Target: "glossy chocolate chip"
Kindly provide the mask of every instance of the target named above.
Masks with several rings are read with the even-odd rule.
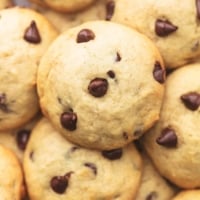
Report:
[[[171,128],[167,127],[168,128],[163,129],[163,131],[162,131],[160,136],[156,139],[157,144],[167,147],[172,148],[177,146],[177,136],[175,131]]]
[[[39,32],[35,21],[31,21],[31,23],[29,27],[25,30],[24,36],[24,40],[28,41],[26,42],[37,44],[41,42],[41,37]]]
[[[196,6],[197,18],[200,19],[200,0],[196,0]]]
[[[59,194],[63,194],[66,190],[68,186],[68,182],[70,177],[73,172],[70,172],[68,173],[63,176],[55,176],[51,179],[50,184],[50,185],[54,192],[58,193]]]
[[[63,113],[62,113],[60,117],[60,120],[62,127],[70,131],[74,131],[76,128],[77,121],[77,117],[76,113],[75,113],[72,111],[68,111]]]
[[[83,29],[78,33],[77,38],[77,40],[76,38],[77,43],[81,43],[91,41],[89,40],[94,40],[95,39],[95,35],[93,31],[89,29]]]
[[[106,79],[102,78],[96,78],[91,81],[90,82],[88,88],[89,93],[93,96],[96,97],[101,97],[105,95],[107,91],[108,87],[108,81]]]
[[[173,25],[170,21],[166,20],[157,19],[155,23],[155,31],[158,36],[163,37],[167,36],[172,33],[176,31],[178,28],[177,26]]]
[[[184,94],[180,97],[185,106],[189,109],[193,111],[197,110],[199,108],[200,102],[200,94],[199,94],[195,92],[191,92]]]
[[[17,134],[16,141],[17,139],[17,144],[19,148],[19,149],[24,150],[25,150],[27,143],[28,142],[31,131],[29,130],[24,129],[17,132]]]
[[[116,160],[121,158],[122,157],[122,153],[123,153],[121,148],[119,149],[108,150],[102,151],[102,155],[106,158],[110,160]]]
[[[115,6],[115,2],[113,0],[109,0],[106,4],[106,20],[111,20],[112,17],[114,12]]]
[[[165,71],[161,66],[161,65],[157,60],[154,65],[153,76],[155,80],[162,84],[163,83],[165,82]]]
[[[9,111],[7,105],[6,100],[7,102],[6,98],[6,94],[5,93],[1,93],[0,96],[0,110],[4,112],[8,112]]]
[[[91,169],[96,176],[97,172],[97,168],[95,164],[94,163],[86,162],[88,163],[84,163],[84,167],[85,166]]]
[[[121,57],[119,53],[117,52],[116,56],[116,60],[114,61],[118,62],[121,61]]]
[[[158,200],[158,194],[154,191],[153,191],[149,194],[148,194],[145,200]]]
[[[113,70],[109,70],[107,73],[107,75],[111,78],[115,78],[115,72]]]

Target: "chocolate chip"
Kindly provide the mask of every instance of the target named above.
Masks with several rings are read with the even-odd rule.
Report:
[[[157,144],[167,147],[171,148],[176,147],[177,143],[177,137],[176,132],[172,129],[168,127],[164,129],[162,130],[164,131],[162,131],[160,136],[156,139]]]
[[[68,181],[70,177],[70,175],[66,175],[62,176],[55,176],[51,179],[50,183],[51,187],[53,190],[55,192],[59,194],[63,194],[66,190],[68,186]]]
[[[31,151],[29,155],[29,157],[33,162],[34,160],[34,151]]]
[[[128,140],[128,134],[125,132],[123,132],[123,138],[126,140]]]
[[[116,60],[114,61],[118,62],[121,61],[121,57],[119,53],[117,52],[116,56]]]
[[[97,168],[95,164],[93,163],[88,162],[84,164],[85,166],[90,168],[90,170],[91,168],[93,172],[96,176],[97,172]]]
[[[76,43],[81,43],[91,41],[89,40],[94,40],[95,36],[94,32],[92,30],[88,29],[83,29],[78,33],[76,41],[78,42]]]
[[[17,134],[16,141],[17,139],[17,144],[19,148],[19,149],[24,150],[25,150],[27,143],[28,142],[31,131],[30,130],[26,130],[24,129],[17,132]]]
[[[107,75],[111,78],[115,78],[115,74],[113,70],[109,70],[107,73]]]
[[[109,0],[106,4],[106,20],[109,20],[107,21],[111,20],[112,17],[114,12],[115,6],[115,2],[113,0]]]
[[[74,131],[76,128],[77,121],[77,117],[76,113],[75,113],[72,111],[69,111],[62,113],[60,117],[60,121],[62,126],[66,129],[70,131]]]
[[[197,14],[197,18],[200,19],[200,0],[196,0],[196,8]]]
[[[155,80],[162,84],[163,83],[165,82],[165,71],[161,66],[161,65],[157,60],[154,65],[153,76]]]
[[[167,36],[172,33],[176,31],[178,28],[177,26],[173,25],[170,21],[166,20],[157,19],[155,25],[155,31],[158,36],[163,37]]]
[[[193,111],[197,110],[200,104],[200,94],[199,94],[195,92],[190,92],[185,94],[184,94],[180,97],[185,106],[189,109]]]
[[[9,110],[7,106],[7,105],[6,101],[7,103],[6,94],[5,93],[1,93],[0,96],[0,110],[4,112],[9,112]]]
[[[158,194],[154,191],[152,191],[146,198],[146,200],[156,200],[158,198]]]
[[[74,147],[71,147],[70,151],[72,152],[76,152],[75,151],[81,148],[77,146],[72,146]]]
[[[25,31],[24,35],[24,39],[28,42],[36,44],[40,43],[41,41],[40,33],[39,32],[35,21],[33,20],[30,25]]]
[[[123,153],[121,147],[120,149],[106,150],[102,151],[102,155],[106,158],[110,160],[114,160],[119,159],[121,158],[122,154]]]
[[[108,87],[108,81],[106,79],[102,78],[96,78],[91,81],[90,82],[88,88],[89,93],[95,97],[101,97],[105,95],[107,91]]]

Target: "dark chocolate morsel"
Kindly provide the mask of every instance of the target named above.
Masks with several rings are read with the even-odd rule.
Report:
[[[74,131],[76,128],[77,121],[77,117],[76,113],[75,113],[72,111],[68,111],[63,113],[62,113],[60,117],[60,121],[62,126],[63,127],[68,130],[70,131]]]
[[[94,40],[95,39],[95,35],[93,31],[89,29],[83,29],[78,33],[76,41],[78,42],[76,43],[82,43],[87,42],[91,40]]]
[[[189,109],[193,111],[197,110],[199,108],[200,102],[200,94],[199,94],[195,92],[189,92],[185,94],[184,94],[180,97],[185,106]]]
[[[108,87],[108,81],[106,79],[102,78],[94,78],[94,79],[90,81],[88,88],[89,93],[93,96],[96,97],[101,97],[105,95],[107,91]]]
[[[119,149],[107,150],[102,151],[102,155],[106,158],[110,160],[116,160],[121,158],[123,153],[122,149],[120,147]]]
[[[115,6],[115,2],[113,0],[109,0],[106,4],[106,20],[111,20],[112,17],[114,12]]]
[[[95,164],[90,162],[86,162],[88,163],[84,163],[84,165],[92,170],[95,175],[97,174],[97,168]]]
[[[28,41],[26,42],[37,44],[41,42],[41,37],[39,32],[35,21],[33,20],[30,25],[25,31],[24,36],[24,40]]]
[[[155,31],[158,36],[163,37],[167,36],[172,33],[176,31],[178,28],[177,26],[173,25],[170,21],[166,20],[157,19],[155,23]]]
[[[29,130],[23,129],[17,132],[17,134],[16,141],[17,139],[17,144],[19,148],[19,149],[24,150],[25,150],[26,146],[30,136],[31,131]]]
[[[162,84],[163,83],[165,82],[165,71],[161,66],[161,65],[157,60],[154,65],[153,76],[155,80]]]
[[[177,146],[177,139],[178,141],[177,136],[175,130],[172,129],[172,128],[166,127],[168,128],[163,129],[163,131],[162,131],[160,136],[156,139],[157,144],[170,148],[173,148]]]

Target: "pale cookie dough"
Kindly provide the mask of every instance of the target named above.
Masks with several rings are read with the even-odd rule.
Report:
[[[85,200],[133,200],[139,185],[142,171],[142,161],[140,155],[132,143],[124,148],[116,149],[109,151],[99,151],[83,148],[69,142],[53,128],[50,122],[43,118],[36,126],[33,130],[25,153],[24,162],[25,179],[28,187],[28,191],[31,199],[38,200],[67,200],[65,199],[76,200],[80,199]]]
[[[11,151],[4,147],[0,145],[0,178],[1,176],[0,183],[0,199],[3,200],[21,200],[23,193],[23,176],[21,167],[17,158]]]
[[[147,155],[145,154],[147,153],[142,152],[143,164],[143,170],[142,179],[135,200],[171,200],[171,198],[175,196],[176,192],[176,188],[174,187],[170,184],[159,174],[157,170],[153,165],[151,161]]]
[[[198,189],[194,189],[192,190],[185,190],[181,192],[176,196],[173,198],[171,199],[174,200],[196,200],[200,199],[200,190]]]
[[[144,1],[138,0],[115,0],[117,1],[108,0],[108,10],[107,14],[111,20],[120,23],[125,24],[132,27],[145,34],[154,41],[156,45],[159,49],[165,61],[166,67],[171,68],[176,68],[193,61],[200,56],[200,25],[200,4],[198,0],[175,0],[148,0]]]
[[[200,75],[200,63],[195,64],[191,64],[178,69],[171,73],[168,77],[166,83],[166,89],[160,115],[160,119],[152,129],[143,136],[142,140],[143,144],[158,170],[165,177],[175,184],[183,188],[191,188],[200,187],[200,173],[199,169],[200,163],[200,131],[200,114],[199,116],[200,108],[200,83],[199,79]]]
[[[50,44],[55,38],[57,36],[57,32],[49,22],[40,14],[27,8],[14,7],[0,11],[0,41],[1,45],[0,52],[0,77],[1,81],[0,88],[0,131],[11,130],[20,127],[36,115],[39,110],[39,103],[36,88],[36,73],[41,57]]]
[[[42,6],[46,6],[54,10],[61,12],[68,12],[66,13],[76,12],[85,9],[97,0],[30,0],[33,2],[38,4]]]
[[[158,120],[164,90],[165,72],[162,60],[159,53],[156,48],[150,40],[144,36],[130,28],[116,23],[104,21],[91,21],[70,29],[59,36],[44,55],[39,66],[37,84],[41,107],[44,114],[67,139],[80,145],[86,147],[107,150],[124,146],[140,136]]]

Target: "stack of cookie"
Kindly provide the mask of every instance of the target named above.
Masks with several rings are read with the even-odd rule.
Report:
[[[1,76],[0,97],[0,168],[6,172],[1,175],[6,177],[1,183],[1,193],[3,200],[21,200],[25,198],[32,200],[152,200],[164,200],[198,198],[200,185],[199,178],[199,160],[198,111],[200,103],[200,82],[198,78],[200,71],[200,65],[197,61],[200,55],[199,42],[199,31],[200,1],[193,2],[156,1],[101,0],[69,1],[35,0],[31,1],[12,1],[13,7],[3,9],[11,5],[9,1],[2,1],[0,15],[0,34],[1,38],[0,59]],[[20,4],[30,8],[15,7]],[[170,72],[167,78],[165,73],[166,69]],[[183,190],[180,194],[176,195],[179,190]],[[29,197],[25,197],[26,189]],[[182,16],[187,16],[184,21]]]

